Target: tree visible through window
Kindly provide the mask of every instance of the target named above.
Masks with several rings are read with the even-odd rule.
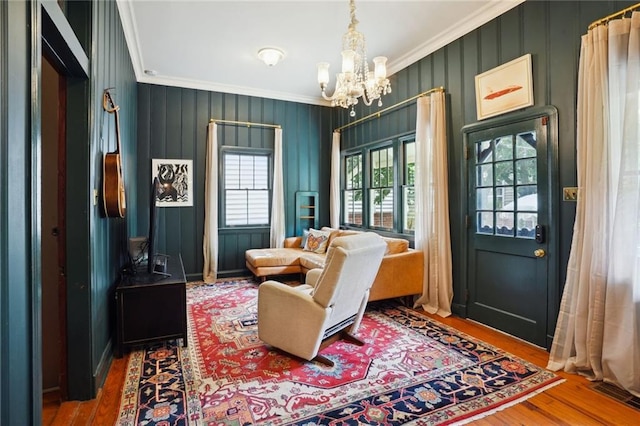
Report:
[[[224,226],[269,225],[269,206],[270,192],[269,183],[270,179],[269,162],[269,156],[262,154],[257,155],[244,153],[240,154],[225,152],[224,157],[224,204]]]

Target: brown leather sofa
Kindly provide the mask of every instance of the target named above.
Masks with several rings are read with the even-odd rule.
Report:
[[[407,239],[382,237],[387,244],[387,249],[370,292],[369,301],[373,301],[422,294],[423,270],[423,252],[410,248]],[[245,254],[246,266],[257,278],[263,281],[269,276],[288,274],[306,274],[309,270],[324,267],[324,261],[326,254],[320,254],[306,251],[301,247],[302,237],[287,237],[284,242],[284,248],[272,249],[255,249],[247,250]],[[359,233],[359,231],[347,230],[338,230],[326,227],[321,230],[331,230],[328,245],[334,237]]]

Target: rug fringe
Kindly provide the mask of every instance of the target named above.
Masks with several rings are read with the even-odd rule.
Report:
[[[503,410],[516,405],[544,392],[553,387],[563,383],[567,380],[563,379],[560,379],[555,381],[518,398],[487,411],[478,414],[468,418],[450,423],[451,426],[457,426],[466,424],[492,415]]]

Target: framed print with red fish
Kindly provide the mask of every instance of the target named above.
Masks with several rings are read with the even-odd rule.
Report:
[[[532,59],[529,53],[502,65],[475,76],[476,103],[478,120],[484,119],[533,105]]]

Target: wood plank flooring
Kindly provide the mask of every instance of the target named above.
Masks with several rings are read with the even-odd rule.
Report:
[[[475,421],[471,424],[483,426],[515,425],[640,425],[640,411],[631,408],[590,388],[591,383],[581,376],[558,372],[567,381],[525,401],[486,417]],[[104,386],[95,400],[81,402],[71,401],[60,404],[54,396],[46,395],[43,409],[43,425],[66,426],[77,426],[92,425],[99,426],[116,424],[120,399],[125,377],[128,357],[114,359]],[[430,315],[432,318],[535,364],[542,367],[546,366],[549,354],[544,350],[511,337],[474,322],[456,317],[442,318]]]

